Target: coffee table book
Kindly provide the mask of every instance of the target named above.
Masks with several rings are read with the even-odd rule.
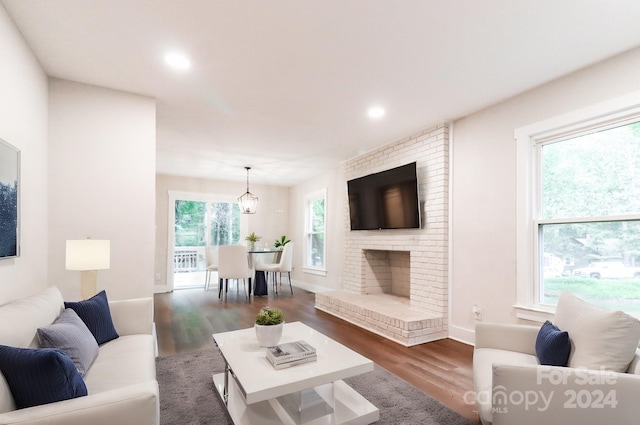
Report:
[[[274,368],[278,370],[306,363],[317,361],[317,356],[313,355],[315,356],[309,356],[287,362],[278,363],[274,363],[269,359],[270,362]]]
[[[266,350],[267,358],[273,365],[277,365],[303,359],[310,357],[316,357],[316,349],[310,345],[306,341],[300,340],[297,341],[280,344],[273,347],[268,347]]]

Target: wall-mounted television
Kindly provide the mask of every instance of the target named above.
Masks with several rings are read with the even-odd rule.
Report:
[[[405,229],[420,228],[420,206],[416,162],[347,181],[349,204],[350,226],[351,230]]]

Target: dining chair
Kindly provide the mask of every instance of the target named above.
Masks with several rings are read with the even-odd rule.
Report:
[[[276,273],[280,274],[280,286],[282,283],[282,272],[287,272],[288,276],[291,293],[292,295],[293,292],[290,273],[292,269],[292,260],[294,244],[293,242],[289,242],[284,247],[278,263],[262,264],[256,265],[256,271],[263,271],[267,273],[267,280],[270,273],[272,274],[273,278],[274,291],[277,295],[277,282]]]
[[[205,278],[205,291],[209,290],[211,275],[212,272],[218,271],[218,245],[214,246],[206,246],[205,249],[206,271]]]
[[[223,245],[218,247],[218,267],[219,289],[219,298],[222,298],[223,282],[225,290],[225,298],[226,300],[228,289],[228,283],[229,279],[243,280],[246,290],[246,279],[249,279],[249,289],[251,286],[251,270],[249,266],[249,259],[244,245]],[[247,291],[247,299],[250,294]]]

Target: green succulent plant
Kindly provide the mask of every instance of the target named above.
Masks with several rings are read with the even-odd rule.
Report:
[[[276,325],[284,322],[285,317],[283,312],[279,309],[274,307],[263,307],[256,316],[255,320],[255,324],[260,325]]]

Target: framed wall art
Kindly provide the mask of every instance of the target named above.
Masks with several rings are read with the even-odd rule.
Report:
[[[18,257],[20,253],[19,211],[20,171],[20,151],[10,144],[2,139],[0,139],[0,260],[10,258]]]

